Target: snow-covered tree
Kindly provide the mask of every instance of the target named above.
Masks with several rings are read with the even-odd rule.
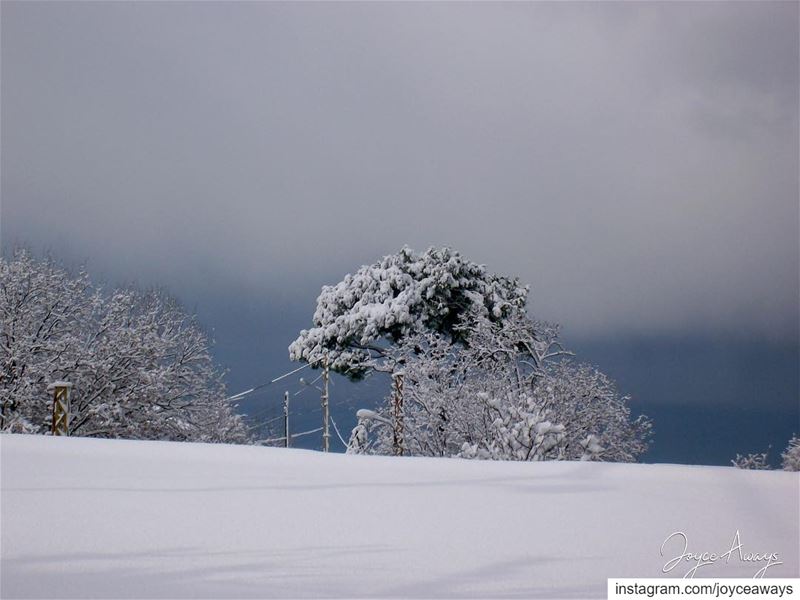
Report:
[[[338,285],[322,287],[313,318],[314,328],[303,330],[289,348],[291,359],[306,361],[318,367],[326,356],[331,369],[353,378],[360,378],[373,368],[393,369],[386,365],[387,349],[412,335],[427,332],[440,333],[453,342],[467,342],[470,329],[464,318],[468,314],[479,314],[494,322],[502,321],[519,312],[524,312],[528,291],[518,280],[489,273],[484,266],[465,259],[457,252],[448,248],[431,248],[421,254],[405,247],[397,253],[390,255],[371,265],[363,266],[354,274],[348,274]]]
[[[379,412],[380,420],[360,420],[351,437],[351,451],[437,456],[461,456],[529,460],[556,459],[632,461],[646,449],[651,424],[643,417],[632,421],[626,398],[619,395],[612,381],[596,370],[562,361],[571,354],[560,345],[558,327],[530,319],[526,312],[528,288],[515,279],[494,275],[448,248],[434,249],[419,254],[407,248],[360,269],[335,286],[325,286],[317,301],[313,329],[303,331],[289,348],[291,358],[320,366],[325,359],[331,369],[357,379],[373,369],[393,374],[393,393]]]
[[[50,374],[64,372],[72,366],[76,349],[83,343],[82,325],[90,321],[100,299],[92,293],[86,274],[82,272],[72,276],[49,261],[37,261],[25,251],[18,251],[11,260],[0,259],[0,348],[2,367],[0,384],[0,429],[31,432],[44,429],[49,417],[50,402],[46,390]]]
[[[594,368],[565,360],[565,353],[557,340],[557,328],[516,317],[501,323],[478,319],[473,320],[470,345],[455,344],[441,334],[428,332],[407,337],[388,353],[404,378],[403,422],[404,454],[516,460],[542,460],[551,459],[633,461],[647,449],[651,423],[644,417],[631,419],[626,397],[620,396],[611,380]],[[387,426],[374,429],[369,451],[384,454],[392,453],[394,441]],[[379,411],[385,422],[391,423],[396,417],[390,401]]]
[[[85,273],[71,274],[50,261],[38,261],[25,251],[18,251],[9,259],[0,260],[0,430],[46,433],[51,423],[52,399],[45,389],[54,379],[66,379],[72,382],[70,435],[204,441],[246,442],[248,438],[241,420],[226,402],[222,374],[210,358],[209,341],[197,322],[163,291],[120,290],[107,294],[91,285]]]
[[[787,471],[800,471],[800,439],[795,434],[789,441],[789,443],[786,449],[782,454],[782,468]]]

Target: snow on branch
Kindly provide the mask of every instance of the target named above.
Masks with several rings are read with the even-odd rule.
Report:
[[[221,370],[214,363],[209,352],[209,340],[196,320],[163,291],[124,289],[107,292],[92,285],[85,273],[72,274],[50,261],[38,261],[22,249],[9,258],[0,258],[0,430],[45,433],[51,421],[51,399],[47,391],[48,383],[62,378],[72,383],[70,435],[122,438],[234,442],[247,441],[247,435],[241,420],[226,402]]]
[[[370,370],[384,363],[389,347],[411,335],[428,331],[441,333],[456,341],[464,341],[469,331],[455,327],[466,313],[481,314],[492,321],[499,321],[525,309],[528,288],[520,285],[518,280],[488,273],[485,267],[467,260],[450,248],[430,248],[421,254],[405,247],[397,253],[386,256],[375,264],[363,266],[354,274],[349,274],[335,286],[323,286],[313,318],[314,327],[303,331],[289,347],[290,359],[314,362],[327,354],[332,369],[354,378],[361,378]]]

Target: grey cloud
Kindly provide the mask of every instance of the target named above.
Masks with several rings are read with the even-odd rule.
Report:
[[[2,21],[2,230],[4,244],[18,239],[52,244],[117,276],[150,278],[185,289],[222,286],[254,295],[308,298],[318,286],[403,245],[449,244],[500,271],[519,275],[533,286],[534,311],[584,333],[709,331],[796,339],[798,287],[798,5],[790,3],[605,4],[179,3],[6,3]]]

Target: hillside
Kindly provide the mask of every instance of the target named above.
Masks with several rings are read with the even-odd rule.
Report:
[[[675,530],[686,532],[690,551],[726,551],[737,530],[748,552],[777,552],[784,564],[769,568],[769,577],[797,577],[800,571],[798,553],[800,477],[797,473],[740,471],[732,468],[588,463],[510,463],[436,459],[350,456],[271,448],[4,435],[0,437],[2,556],[0,597],[172,597],[605,597],[607,577],[658,577],[666,560],[681,550],[676,543],[667,547],[670,556],[660,556],[661,543]],[[703,576],[751,577],[759,567],[737,561],[702,568]]]

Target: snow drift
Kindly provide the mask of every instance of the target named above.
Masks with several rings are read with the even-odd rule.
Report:
[[[675,531],[685,532],[690,552],[726,552],[738,530],[744,553],[777,553],[781,564],[769,567],[766,577],[798,577],[800,474],[784,472],[750,472],[721,467],[557,462],[526,463],[339,455],[258,447],[2,435],[0,439],[2,547],[1,597],[17,597],[204,597],[605,597],[607,577],[661,577],[664,564],[682,549],[673,537],[661,555],[662,542]],[[765,563],[743,562],[737,557],[699,569],[698,576],[751,577]],[[692,564],[684,562],[665,576],[683,576]]]

